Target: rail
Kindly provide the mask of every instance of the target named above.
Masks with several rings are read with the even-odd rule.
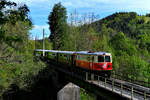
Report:
[[[121,95],[122,96],[124,96],[133,100],[133,99],[142,100],[149,100],[150,98],[150,88],[147,88],[139,86],[138,85],[138,89],[136,84],[134,84],[130,85],[130,86],[127,84],[128,82],[112,78],[106,78],[101,76],[95,75],[92,73],[85,72],[86,74],[86,81],[87,81],[94,84],[101,86],[113,92],[115,92]]]
[[[123,72],[117,72],[117,73],[114,71],[113,71],[111,76],[114,78],[122,80],[133,83],[139,85],[150,88],[150,79],[148,79],[144,77],[143,76],[143,80],[146,79],[149,81],[147,82],[140,80],[135,79],[127,77],[124,77],[123,74],[118,74]]]

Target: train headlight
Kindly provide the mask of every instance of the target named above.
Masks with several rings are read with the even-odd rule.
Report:
[[[101,67],[105,69],[107,66],[106,65],[108,64],[104,63],[105,64]]]

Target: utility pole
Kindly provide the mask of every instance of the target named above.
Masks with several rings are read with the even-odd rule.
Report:
[[[44,52],[45,48],[45,30],[43,28],[43,56],[45,56],[45,50]]]
[[[35,35],[35,50],[36,48],[36,42],[37,38],[36,40],[37,37]]]
[[[71,15],[71,26],[73,26],[73,14],[71,13],[70,17]]]
[[[88,15],[89,19],[89,24],[91,24],[91,13],[89,11]]]
[[[83,16],[83,24],[86,24],[86,18],[87,14],[85,13]]]
[[[91,15],[91,23],[93,23],[95,18],[94,12],[92,12]]]

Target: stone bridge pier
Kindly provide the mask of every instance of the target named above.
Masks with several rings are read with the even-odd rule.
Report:
[[[57,100],[80,100],[80,87],[79,87],[76,85],[72,83],[69,83],[57,93]]]

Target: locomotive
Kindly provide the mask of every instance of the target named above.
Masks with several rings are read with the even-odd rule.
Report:
[[[110,77],[112,68],[112,57],[111,53],[105,52],[98,52],[82,51],[65,51],[51,50],[47,50],[37,49],[34,52],[36,57],[37,56],[42,56],[44,51],[44,53],[46,58],[55,62],[60,62],[58,63],[66,64],[70,66],[74,66],[76,68],[80,68],[80,69],[96,73],[97,74],[108,77]]]

